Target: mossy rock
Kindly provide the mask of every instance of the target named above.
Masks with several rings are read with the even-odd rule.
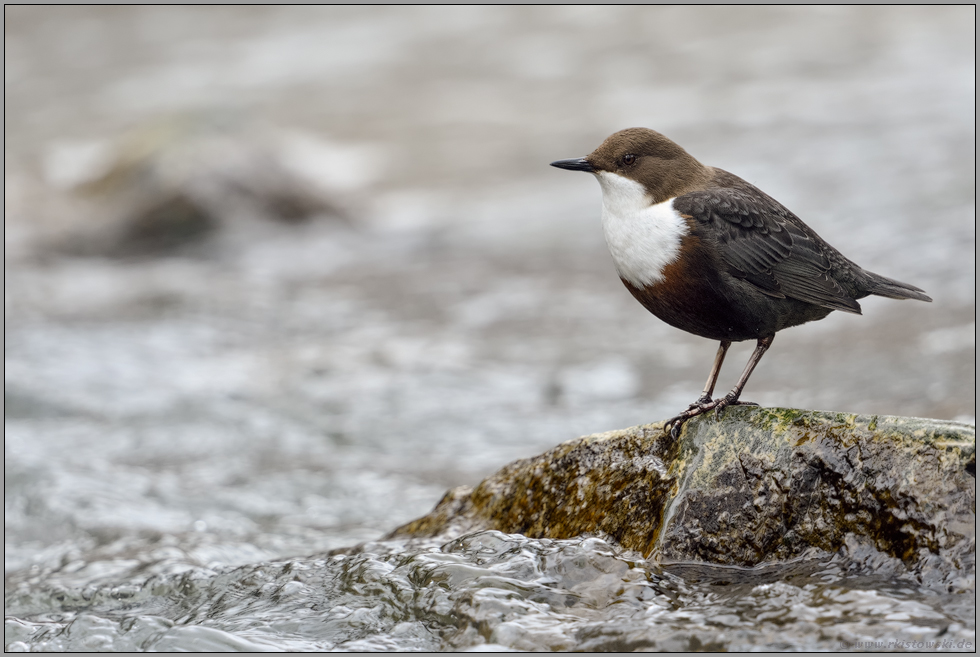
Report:
[[[975,426],[950,421],[734,406],[720,418],[710,414],[687,422],[678,440],[672,440],[658,423],[583,437],[562,444],[542,455],[510,464],[472,489],[463,486],[449,491],[430,514],[395,530],[390,537],[454,537],[471,531],[490,529],[536,537],[568,538],[592,532],[614,540],[624,547],[667,562],[706,562],[746,567],[789,560],[817,552],[833,553],[845,546],[866,546],[904,563],[912,572],[945,580],[975,569]]]

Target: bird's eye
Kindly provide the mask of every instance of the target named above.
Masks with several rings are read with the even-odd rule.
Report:
[[[625,154],[622,161],[626,166],[631,165],[635,162],[636,158],[635,154]]]

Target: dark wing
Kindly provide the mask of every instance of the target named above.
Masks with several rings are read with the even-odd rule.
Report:
[[[860,306],[833,275],[832,262],[848,272],[853,265],[822,240],[781,204],[740,179],[727,174],[741,184],[736,187],[718,187],[683,195],[675,199],[674,208],[680,213],[691,217],[701,224],[709,225],[731,274],[753,284],[766,294],[778,298],[789,297],[827,308],[860,314]]]

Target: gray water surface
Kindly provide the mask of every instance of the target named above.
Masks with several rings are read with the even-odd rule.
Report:
[[[464,536],[441,547],[397,543],[368,544],[355,551],[320,558],[271,561],[222,571],[197,569],[178,575],[141,576],[138,583],[30,593],[26,586],[11,599],[34,618],[30,621],[7,619],[7,647],[50,651],[123,650],[279,650],[422,651],[480,649],[619,651],[642,650],[841,650],[973,650],[973,595],[931,591],[879,564],[856,568],[835,557],[751,570],[690,564],[661,568],[596,538],[555,541],[487,531]]]

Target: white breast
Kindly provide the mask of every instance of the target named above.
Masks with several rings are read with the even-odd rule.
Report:
[[[682,237],[689,232],[687,223],[673,207],[673,198],[658,204],[651,204],[651,200],[642,184],[617,174],[603,171],[596,174],[602,190],[603,199],[602,224],[606,242],[621,277],[639,289],[663,280],[663,269],[679,257]]]

